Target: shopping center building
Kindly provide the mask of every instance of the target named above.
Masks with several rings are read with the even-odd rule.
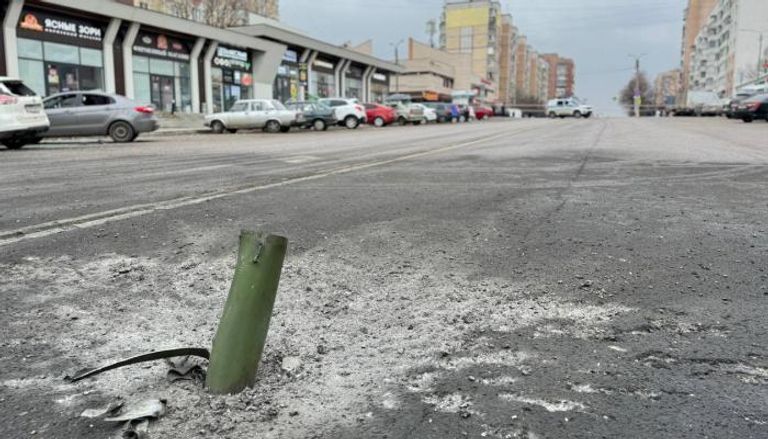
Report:
[[[0,43],[0,76],[20,77],[42,97],[65,91],[98,89],[127,96],[141,103],[152,103],[160,112],[213,112],[228,108],[238,99],[252,98],[301,99],[338,96],[354,97],[364,101],[380,101],[389,91],[390,78],[403,70],[398,65],[346,48],[322,42],[266,18],[263,24],[239,28],[222,29],[108,0],[0,0],[0,11],[3,15],[3,37]]]

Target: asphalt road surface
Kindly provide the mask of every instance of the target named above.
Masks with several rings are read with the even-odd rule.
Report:
[[[62,140],[0,155],[0,437],[87,438],[120,437],[122,426],[78,416],[83,410],[116,401],[167,400],[167,413],[149,424],[151,438],[204,438],[768,438],[768,224],[768,123],[744,124],[718,119],[507,120],[448,126],[373,128],[268,135],[260,133],[152,138],[130,145]],[[284,235],[291,241],[265,354],[255,387],[237,396],[208,395],[198,379],[170,382],[164,362],[128,367],[71,385],[62,379],[77,370],[153,350],[186,346],[209,347],[231,280],[239,230],[256,229]]]

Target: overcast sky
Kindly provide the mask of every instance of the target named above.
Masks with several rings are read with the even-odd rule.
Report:
[[[574,59],[576,63],[576,94],[597,106],[597,112],[615,114],[621,113],[613,99],[630,77],[633,63],[628,54],[646,54],[642,60],[642,68],[652,80],[657,73],[679,67],[683,16],[686,0],[502,0],[505,11],[512,14],[514,23],[529,37],[529,41],[540,53],[555,52]],[[389,59],[395,58],[392,44],[411,36],[426,42],[425,23],[431,18],[439,19],[444,0],[281,0],[280,7],[281,20],[291,26],[304,30],[310,35],[335,44],[373,39],[376,56]]]

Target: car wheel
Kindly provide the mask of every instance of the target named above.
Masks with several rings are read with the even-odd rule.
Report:
[[[578,110],[573,113],[573,116],[578,119],[581,118],[582,118],[582,113]]]
[[[376,117],[373,122],[374,126],[379,128],[384,127],[385,123],[384,119],[381,117]]]
[[[16,150],[20,149],[27,144],[27,140],[26,139],[18,138],[15,138],[11,139],[3,140],[2,143],[5,147],[12,150]]]
[[[117,143],[121,143],[132,142],[134,138],[135,132],[134,128],[128,123],[123,121],[117,121],[112,124],[109,129],[109,136]]]
[[[288,133],[290,130],[291,129],[290,126],[282,126],[281,125],[280,132],[284,133]]]
[[[748,123],[752,123],[753,121],[753,119],[748,117],[744,117],[746,118],[742,118],[743,122]]]
[[[548,117],[552,119],[556,118],[557,116],[555,112],[549,112]]]
[[[327,130],[327,125],[325,121],[321,119],[318,119],[313,122],[313,126],[314,130],[319,131],[323,131]]]
[[[398,124],[401,126],[405,126],[407,124],[407,120],[406,118],[401,116],[401,117],[398,118]]]
[[[225,129],[223,122],[216,120],[211,123],[211,128],[213,132],[217,134],[221,134],[224,133]]]
[[[33,137],[28,139],[28,143],[31,144],[39,144],[44,139],[41,137]]]
[[[265,129],[266,132],[271,133],[277,133],[281,131],[281,125],[279,121],[273,120],[271,120],[266,123]]]
[[[355,129],[359,126],[360,122],[358,118],[352,115],[348,115],[344,120],[344,126],[348,129]]]
[[[233,134],[237,133],[238,130],[236,129],[227,129],[226,131],[229,133]]]

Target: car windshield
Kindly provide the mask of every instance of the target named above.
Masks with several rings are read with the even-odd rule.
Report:
[[[20,81],[2,81],[0,84],[0,92],[7,95],[20,96],[36,96],[36,93],[25,85]]]

